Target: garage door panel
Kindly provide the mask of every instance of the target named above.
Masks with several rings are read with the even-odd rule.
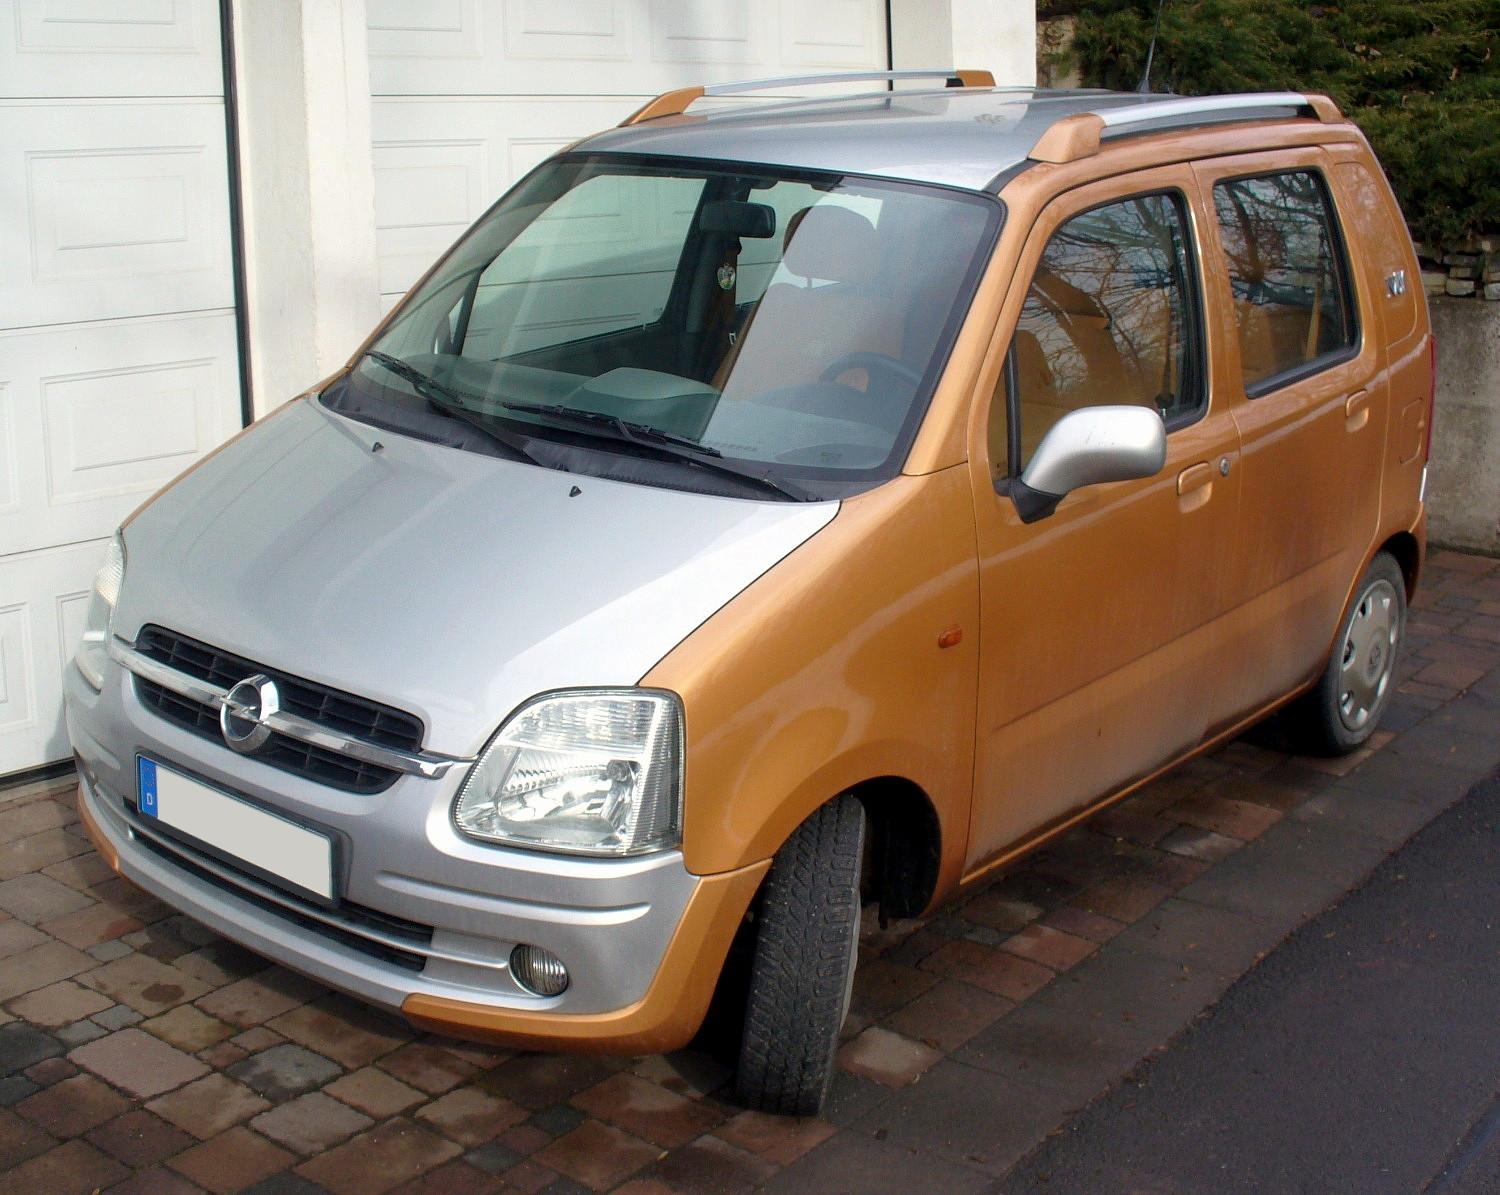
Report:
[[[230,306],[233,300],[228,263],[229,247],[222,103],[195,100],[182,102],[30,103],[11,101],[0,104],[0,210],[19,214],[0,239],[0,329]]]
[[[0,13],[0,97],[53,97],[113,95],[220,95],[221,63],[217,0],[9,0]]]
[[[630,99],[495,97],[468,100],[379,98],[373,104],[375,199],[381,292],[387,296],[400,295],[503,192],[538,163],[588,133],[618,121],[635,105]],[[453,138],[453,130],[465,130],[469,137]]]
[[[238,427],[235,340],[233,316],[228,311],[0,335],[0,465],[0,555],[95,538],[110,531],[140,502],[231,434]]]
[[[77,645],[93,577],[102,562],[107,539],[0,559],[0,775],[68,756],[69,750],[62,715],[62,674]]]
[[[371,87],[375,95],[615,94],[642,100],[650,94],[691,83],[836,69],[882,69],[886,62],[884,4],[872,0],[680,0],[572,0],[565,4],[550,0],[367,0]]]

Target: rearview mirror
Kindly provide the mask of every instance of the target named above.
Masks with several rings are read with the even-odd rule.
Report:
[[[1051,514],[1066,495],[1086,485],[1151,477],[1164,467],[1166,455],[1166,433],[1161,415],[1144,406],[1091,406],[1067,413],[1051,427],[1033,453],[1020,478],[1009,483],[1008,490],[1023,521],[1030,523]]]

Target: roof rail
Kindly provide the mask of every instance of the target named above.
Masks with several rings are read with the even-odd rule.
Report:
[[[701,98],[816,84],[831,84],[880,81],[885,82],[922,79],[945,79],[947,86],[972,87],[995,87],[995,81],[990,71],[949,68],[934,68],[838,73],[779,77],[682,88],[662,93],[622,121],[620,128],[667,116],[682,114],[691,103]]]
[[[1032,160],[1055,163],[1071,162],[1098,153],[1106,131],[1129,132],[1135,126],[1153,126],[1135,131],[1152,132],[1194,125],[1219,116],[1232,120],[1238,112],[1242,119],[1257,119],[1274,109],[1291,108],[1326,123],[1342,120],[1342,115],[1334,101],[1325,95],[1284,92],[1265,92],[1174,98],[1077,114],[1058,120],[1037,141],[1028,155]]]

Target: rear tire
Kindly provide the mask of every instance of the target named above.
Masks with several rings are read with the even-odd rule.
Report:
[[[848,1010],[858,944],[860,913],[860,874],[865,832],[865,812],[857,799],[847,795],[825,804],[804,821],[776,854],[766,882],[759,917],[736,1081],[737,1096],[748,1108],[798,1117],[817,1113],[832,1081],[839,1033]]]
[[[1356,595],[1340,627],[1328,665],[1316,686],[1285,709],[1282,722],[1296,746],[1307,754],[1338,756],[1356,751],[1374,732],[1394,689],[1397,655],[1404,635],[1406,615],[1405,577],[1397,561],[1384,551],[1376,556],[1356,589]]]

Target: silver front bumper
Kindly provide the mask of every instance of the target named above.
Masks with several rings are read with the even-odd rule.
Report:
[[[697,883],[676,851],[626,860],[590,860],[479,845],[455,832],[448,814],[465,769],[435,779],[407,774],[383,792],[365,795],[337,791],[268,766],[164,720],[138,700],[130,673],[111,662],[100,694],[70,665],[65,682],[68,729],[80,766],[86,808],[119,855],[120,870],[133,882],[224,935],[298,971],[376,1004],[397,1008],[413,993],[556,1014],[594,1014],[629,1007],[645,994]],[[140,820],[135,811],[135,755],[143,754],[334,835],[342,842],[341,906],[328,911],[194,851]],[[509,955],[519,942],[542,946],[564,960],[573,980],[558,998],[538,998],[517,985],[508,971]]]

